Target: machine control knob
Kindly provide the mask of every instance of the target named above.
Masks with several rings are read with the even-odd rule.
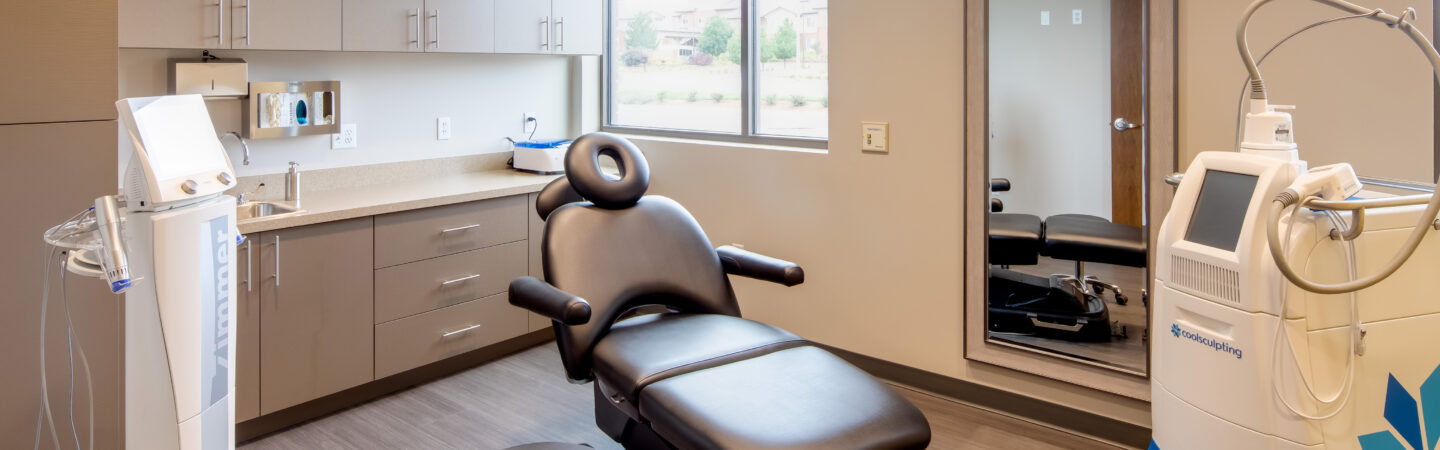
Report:
[[[216,177],[219,182],[227,186],[231,185],[234,181],[234,177],[227,172],[221,172]]]
[[[181,185],[181,190],[187,194],[194,194],[198,192],[198,188],[199,186],[197,182],[193,180],[185,180]]]

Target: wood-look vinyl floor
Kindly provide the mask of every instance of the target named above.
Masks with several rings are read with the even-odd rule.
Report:
[[[493,362],[312,421],[242,444],[244,450],[281,449],[501,449],[521,444],[546,441],[586,443],[600,450],[621,448],[596,428],[593,419],[591,385],[573,385],[565,381],[555,345],[548,343]],[[893,386],[926,414],[933,432],[933,449],[1111,449],[1116,447],[1090,439],[977,408],[942,397],[898,385]]]

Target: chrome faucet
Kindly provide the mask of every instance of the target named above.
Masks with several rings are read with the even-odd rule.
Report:
[[[234,136],[240,144],[242,148],[243,156],[242,165],[248,166],[250,163],[250,150],[246,141],[239,132],[231,131],[222,135],[222,139],[225,136]]]
[[[248,198],[253,195],[257,194],[263,191],[265,187],[265,183],[260,183],[253,191],[247,192],[242,192],[238,195],[238,199],[237,203],[242,204],[247,202]]]
[[[291,161],[289,164],[289,169],[286,177],[285,194],[285,200],[292,203],[296,208],[300,207],[300,193],[298,163]]]

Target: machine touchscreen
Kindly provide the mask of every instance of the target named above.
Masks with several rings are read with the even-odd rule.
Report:
[[[1235,251],[1249,205],[1258,181],[1258,176],[1207,169],[1200,192],[1185,235],[1185,240],[1199,244],[1227,251]]]

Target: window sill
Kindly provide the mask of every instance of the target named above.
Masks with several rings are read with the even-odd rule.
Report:
[[[690,138],[683,138],[659,136],[621,132],[613,132],[617,135],[638,143],[647,142],[654,142],[675,143],[702,146],[717,149],[738,149],[780,151],[823,155],[828,153],[828,149],[793,146],[761,144]]]

